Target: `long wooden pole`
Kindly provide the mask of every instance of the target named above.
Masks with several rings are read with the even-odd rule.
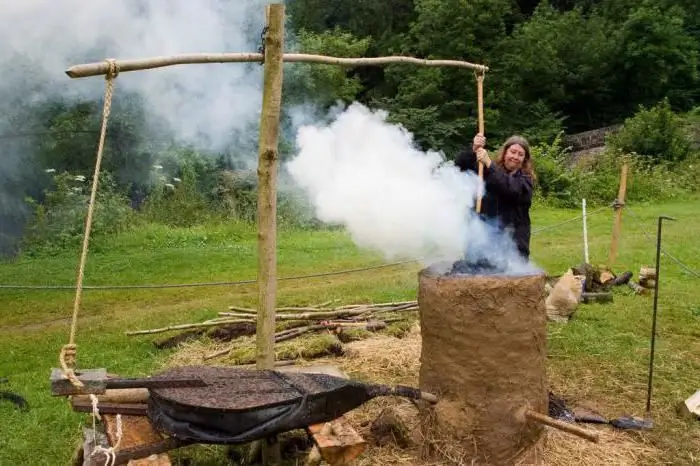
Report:
[[[612,267],[617,259],[619,238],[622,225],[622,209],[625,202],[627,183],[628,166],[626,162],[622,164],[620,182],[618,194],[615,207],[616,212],[613,229],[608,263],[608,267]]]
[[[483,88],[484,72],[477,74],[477,89],[478,111],[478,130],[480,134],[484,135],[485,130],[484,117]],[[480,214],[481,210],[483,193],[480,190],[476,202],[476,212]],[[484,168],[482,162],[478,162],[478,177],[483,180],[483,172]]]
[[[285,9],[284,4],[269,4],[265,8],[267,29],[264,39],[264,69],[262,113],[260,123],[260,133],[258,167],[258,195],[257,212],[258,234],[258,277],[259,299],[256,332],[256,369],[275,369],[275,346],[277,274],[276,260],[277,208],[277,167],[283,76],[284,24]],[[281,463],[281,450],[276,438],[272,437],[261,442],[263,466],[272,466]]]
[[[284,4],[271,4],[268,13],[268,28],[264,41],[265,53],[263,99],[260,129],[258,171],[258,201],[257,205],[258,239],[258,275],[259,297],[257,327],[256,362],[258,369],[273,369],[275,360],[274,342],[277,276],[276,275],[276,194],[278,147],[282,92],[283,70]]]
[[[335,57],[309,54],[281,54],[284,62],[297,62],[349,66],[383,66],[393,64],[408,64],[432,67],[453,67],[473,69],[482,73],[489,70],[486,66],[459,60],[436,60],[422,59],[406,56],[397,56],[354,58]],[[261,53],[196,53],[133,59],[115,60],[120,73],[191,64],[258,62],[264,61]],[[64,72],[71,78],[81,78],[101,75],[105,75],[109,69],[108,62],[94,62],[96,63],[81,64],[70,67]]]

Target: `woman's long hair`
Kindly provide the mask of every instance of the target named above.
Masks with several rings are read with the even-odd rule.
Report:
[[[518,144],[525,150],[525,157],[521,169],[522,173],[531,178],[533,182],[536,182],[536,176],[531,156],[530,146],[528,142],[524,137],[517,135],[513,135],[505,141],[498,153],[496,164],[503,168],[504,168],[504,157],[507,150],[513,145]]]

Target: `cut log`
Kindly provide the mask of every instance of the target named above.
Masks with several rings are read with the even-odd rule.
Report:
[[[108,389],[103,394],[97,395],[98,403],[146,403],[149,397],[149,391],[145,388],[132,388],[130,389]],[[87,395],[76,395],[72,397],[74,401],[84,403],[91,403],[91,398]]]
[[[680,406],[680,411],[683,416],[695,419],[700,419],[700,389],[691,396],[682,402]]]

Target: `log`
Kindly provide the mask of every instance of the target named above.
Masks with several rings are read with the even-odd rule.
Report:
[[[345,66],[349,67],[368,66],[383,66],[397,64],[406,64],[430,67],[453,67],[471,69],[484,72],[490,70],[487,66],[459,60],[423,59],[407,56],[359,57],[338,57],[310,54],[286,53],[282,55],[282,61],[290,63],[310,63]],[[229,63],[252,63],[264,61],[261,53],[193,53],[168,56],[161,56],[145,58],[115,60],[120,73],[192,64]],[[107,62],[96,62],[71,66],[65,72],[71,79],[105,75],[109,68]]]
[[[128,389],[108,389],[102,394],[96,395],[99,403],[145,403],[149,398],[149,391],[145,388],[130,388]],[[72,399],[79,402],[91,403],[90,397],[86,395],[75,395]]]

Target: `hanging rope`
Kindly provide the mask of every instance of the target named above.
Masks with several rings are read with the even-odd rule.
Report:
[[[105,77],[106,81],[102,122],[91,192],[86,219],[84,236],[78,272],[75,298],[69,339],[68,343],[62,347],[59,358],[60,363],[65,375],[75,387],[82,388],[83,384],[76,376],[74,370],[76,362],[77,350],[75,340],[77,321],[82,295],[82,287],[93,216],[106,133],[107,123],[111,109],[114,84],[114,80],[120,73],[115,59],[107,59],[109,69]]]

